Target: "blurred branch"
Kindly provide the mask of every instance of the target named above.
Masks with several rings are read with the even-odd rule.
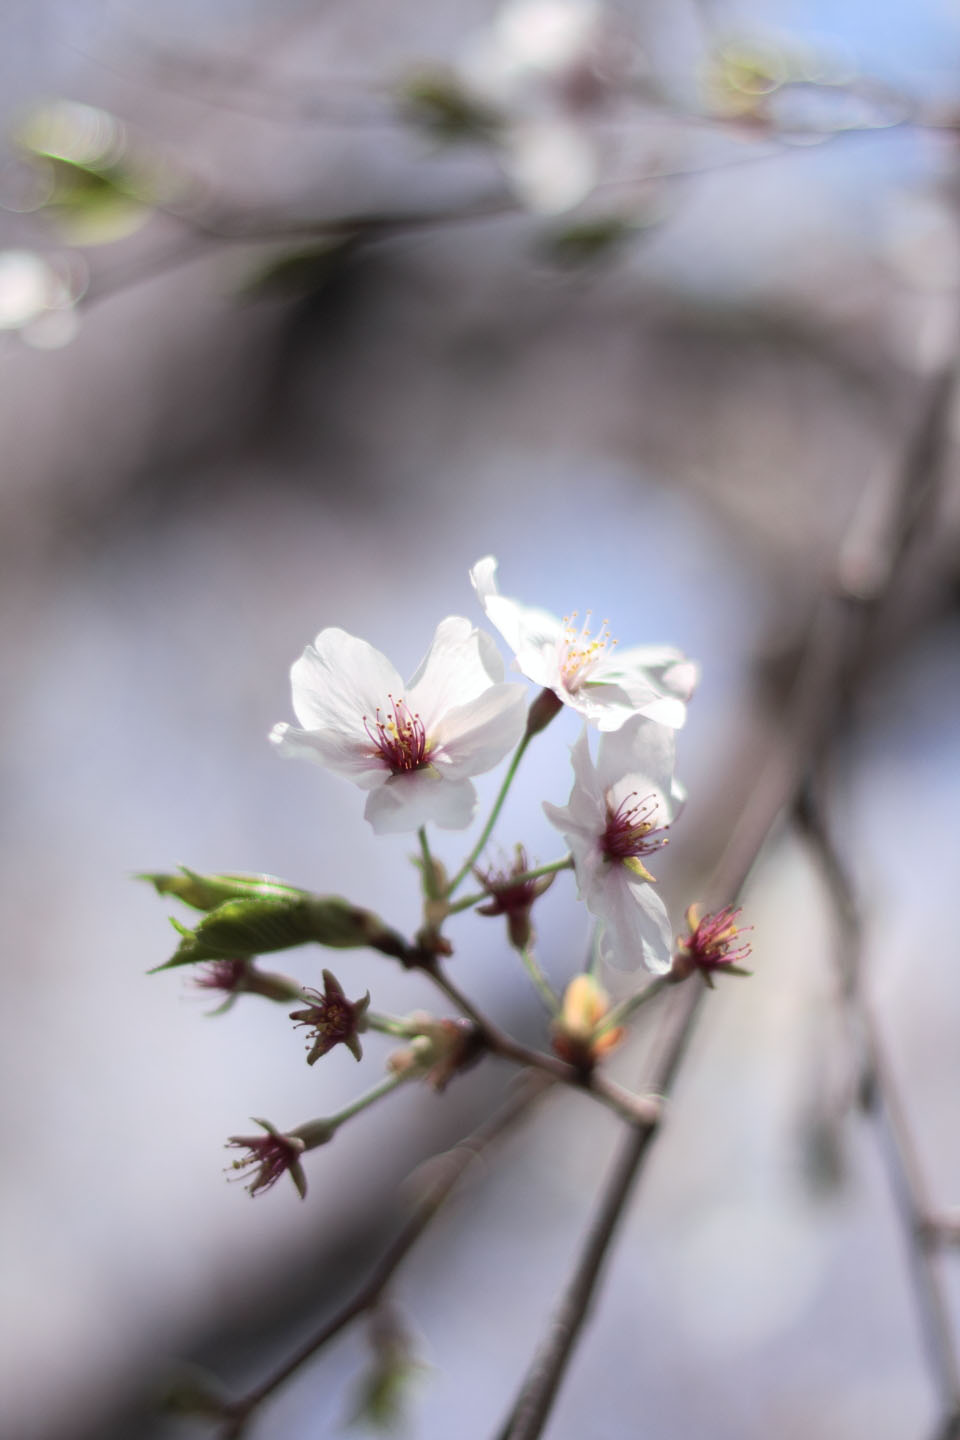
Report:
[[[911,543],[936,494],[936,478],[948,439],[949,404],[957,383],[957,359],[933,381],[894,485],[874,483],[866,494],[871,507],[879,501],[892,524],[872,529],[877,538],[869,570],[857,570],[863,593],[852,590],[846,568],[851,534],[841,549],[835,581],[822,596],[814,616],[801,666],[787,710],[784,737],[767,761],[707,885],[712,903],[735,900],[783,811],[795,805],[809,770],[821,757],[867,662],[871,617],[892,593]],[[546,1423],[592,1301],[607,1254],[648,1151],[654,1128],[637,1124],[622,1142],[566,1289],[498,1440],[537,1440]],[[922,1293],[918,1290],[947,1418],[942,1440],[952,1437],[960,1421],[960,1398],[955,1357],[944,1349],[949,1337],[940,1292],[924,1273]],[[704,989],[685,990],[647,1080],[654,1091],[669,1093],[702,1003]],[[904,1151],[898,1151],[896,1175],[903,1177]],[[884,1088],[889,1115],[891,1092]],[[873,1051],[875,1065],[883,1058]]]
[[[908,1255],[917,1309],[944,1413],[950,1423],[960,1424],[960,1377],[948,1299],[938,1269],[937,1250],[950,1228],[932,1219],[936,1211],[927,1189],[900,1090],[878,1023],[860,982],[863,933],[852,884],[809,786],[797,810],[805,834],[820,865],[839,924],[842,985],[861,1064],[859,1087],[863,1103],[877,1122],[885,1165],[897,1208],[905,1248]]]
[[[502,1106],[484,1123],[448,1151],[426,1162],[420,1169],[433,1175],[400,1232],[381,1258],[365,1283],[338,1311],[287,1360],[263,1382],[227,1407],[228,1422],[222,1432],[222,1440],[237,1440],[256,1409],[304,1364],[355,1320],[377,1306],[395,1273],[436,1215],[471,1164],[523,1117],[550,1086],[549,1079],[535,1073],[527,1075],[514,1089]]]

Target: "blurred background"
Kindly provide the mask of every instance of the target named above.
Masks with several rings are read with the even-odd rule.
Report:
[[[262,1114],[284,1127],[335,1109],[380,1074],[387,1042],[371,1035],[362,1072],[341,1048],[311,1070],[283,1009],[250,998],[219,1020],[179,972],[144,978],[173,948],[167,906],[130,877],[143,869],[262,870],[375,907],[401,928],[418,923],[409,837],[374,838],[355,790],[317,769],[279,763],[265,735],[290,713],[288,665],[325,624],[363,635],[411,674],[442,615],[480,616],[466,574],[483,553],[499,556],[503,591],[551,610],[608,616],[621,643],[674,643],[702,662],[702,682],[679,746],[690,802],[662,869],[678,918],[718,855],[777,731],[812,611],[866,494],[896,483],[936,378],[952,371],[957,346],[960,9],[953,3],[592,4],[585,0],[378,4],[31,0],[0,17],[0,303],[3,987],[6,1159],[0,1195],[5,1302],[0,1429],[13,1440],[130,1440],[210,1433],[157,1407],[174,1378],[207,1366],[239,1392],[268,1371],[363,1275],[394,1225],[405,1174],[488,1112],[510,1075],[491,1060],[439,1098],[417,1086],[361,1118],[310,1162],[307,1203],[286,1183],[254,1201],[223,1180],[223,1140]],[[553,1437],[880,1440],[933,1437],[941,1411],[910,1286],[909,1255],[871,1125],[855,1110],[830,907],[804,838],[785,822],[767,845],[747,890],[756,976],[710,994],[674,1100],[548,1433]],[[959,1195],[960,966],[949,899],[957,870],[960,521],[953,409],[940,440],[938,508],[885,622],[854,712],[831,750],[831,810],[865,913],[866,978],[932,1202],[945,1211]],[[402,1270],[393,1294],[417,1338],[406,1433],[430,1440],[495,1434],[547,1319],[615,1145],[618,1123],[583,1098],[555,1095],[481,1167]],[[370,1346],[359,1324],[265,1406],[252,1435],[290,1440],[340,1433],[355,1412]],[[495,920],[454,920],[456,979],[519,1035],[542,1042],[540,1011]],[[563,714],[529,754],[497,833],[544,862],[560,852],[538,802],[566,802],[574,716]],[[558,986],[583,964],[589,929],[563,876],[540,906],[541,961]],[[435,1003],[426,986],[381,957],[350,952],[334,967],[347,988],[394,1012]],[[316,984],[325,957],[304,950],[275,966]],[[960,1271],[945,1254],[942,1280],[960,1304]],[[614,1064],[625,1084],[640,1073],[635,1048]],[[441,837],[438,852],[458,863],[458,836]]]

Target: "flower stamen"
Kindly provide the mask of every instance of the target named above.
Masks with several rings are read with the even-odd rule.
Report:
[[[609,633],[609,621],[603,620],[596,636],[591,636],[590,628],[591,612],[587,611],[579,631],[574,623],[578,619],[576,611],[563,619],[563,632],[557,649],[562,682],[568,692],[574,694],[585,683],[609,650],[616,646],[617,642]]]
[[[389,706],[385,719],[378,706],[372,723],[368,716],[362,716],[362,723],[377,753],[395,775],[420,769],[429,763],[429,747],[424,726],[419,713],[412,712],[402,697],[396,699],[389,694]]]
[[[669,826],[657,824],[655,818],[659,808],[659,801],[655,793],[638,800],[638,792],[630,792],[614,810],[608,801],[606,827],[600,842],[602,851],[608,860],[626,862],[657,851],[668,843],[668,837],[662,833]]]
[[[738,924],[742,911],[740,907],[728,906],[716,912],[702,915],[698,906],[692,905],[687,912],[688,934],[679,938],[673,964],[672,975],[680,981],[698,969],[707,984],[712,986],[712,973],[719,971],[737,975],[745,975],[751,973],[743,970],[741,962],[751,956],[751,943],[741,937],[754,927]]]

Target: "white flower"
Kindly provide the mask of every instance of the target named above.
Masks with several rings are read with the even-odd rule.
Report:
[[[672,932],[668,914],[643,860],[667,842],[662,833],[677,812],[683,794],[673,779],[675,739],[672,729],[637,716],[615,733],[602,735],[597,762],[592,761],[586,726],[572,749],[575,782],[566,808],[543,804],[548,818],[566,837],[573,857],[581,898],[602,924],[601,955],[622,969],[633,969],[641,965],[656,973],[664,973],[671,964]]]
[[[523,686],[502,683],[503,665],[492,639],[460,617],[449,617],[438,625],[431,647],[408,686],[380,651],[337,627],[323,630],[291,669],[293,708],[303,730],[280,723],[269,736],[284,755],[309,758],[371,791],[364,814],[377,833],[406,832],[432,821],[443,828],[462,829],[471,822],[477,795],[468,777],[488,771],[517,743],[524,728],[526,695]]]
[[[489,555],[475,565],[469,575],[486,615],[514,652],[518,669],[535,683],[549,689],[602,731],[618,730],[633,715],[642,715],[676,729],[685,721],[686,705],[697,679],[697,667],[678,650],[665,646],[640,646],[621,651],[609,635],[606,621],[596,636],[589,634],[590,613],[578,628],[575,615],[561,620],[546,611],[525,606],[499,594],[496,581],[497,561]]]

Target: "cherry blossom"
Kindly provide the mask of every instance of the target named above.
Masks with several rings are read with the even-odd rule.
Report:
[[[524,605],[499,593],[496,580],[497,561],[491,555],[480,560],[469,573],[483,611],[514,652],[518,669],[533,682],[553,691],[557,697],[603,731],[615,731],[634,715],[641,715],[676,729],[684,725],[686,705],[697,679],[697,667],[678,650],[667,646],[638,646],[620,651],[604,620],[597,633],[591,633],[589,612],[582,623],[575,614],[561,619],[544,610]]]
[[[668,913],[656,890],[645,860],[667,843],[664,832],[679,809],[680,790],[673,779],[675,741],[672,729],[642,717],[635,717],[617,731],[601,736],[597,762],[592,759],[586,726],[571,751],[575,780],[566,808],[544,803],[546,817],[565,835],[572,854],[581,898],[601,923],[601,955],[623,970],[642,966],[656,973],[665,973],[671,964],[672,934]]]
[[[430,650],[406,687],[393,665],[371,645],[336,627],[324,629],[291,668],[293,708],[302,730],[286,724],[275,725],[270,737],[283,755],[312,759],[370,792],[364,815],[378,834],[413,831],[430,821],[450,830],[469,825],[477,800],[469,777],[491,770],[519,740],[525,721],[525,692],[521,685],[503,683],[503,666],[492,640],[461,617],[448,617],[438,625]]]

